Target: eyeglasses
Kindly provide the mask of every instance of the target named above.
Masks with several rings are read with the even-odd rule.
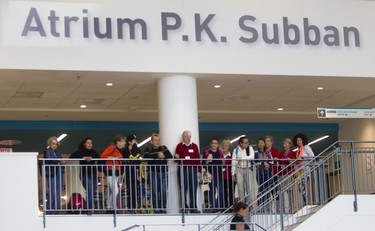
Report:
[[[52,142],[51,145],[58,145],[58,143]]]

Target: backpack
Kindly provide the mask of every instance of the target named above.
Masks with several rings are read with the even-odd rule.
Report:
[[[72,193],[68,206],[68,209],[71,210],[72,213],[79,213],[79,210],[85,209],[86,207],[86,202],[82,195],[79,193]]]

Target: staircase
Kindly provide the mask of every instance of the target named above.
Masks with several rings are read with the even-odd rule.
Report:
[[[288,176],[284,177],[255,200],[248,203],[251,209],[249,217],[245,219],[251,225],[251,229],[255,231],[262,230],[289,231],[294,229],[318,211],[338,195],[347,193],[354,194],[354,210],[356,206],[356,197],[357,193],[367,194],[375,192],[375,178],[371,175],[369,170],[365,171],[367,161],[375,159],[375,142],[338,141],[331,145],[318,155],[311,159],[305,161],[307,167],[303,176],[295,179],[296,171],[293,170]],[[204,227],[200,230],[226,230],[227,224],[231,222],[231,217],[224,219],[219,215],[210,222],[222,224],[214,227]],[[307,193],[307,198],[304,202],[301,192],[301,181],[306,181]],[[278,200],[273,196],[267,198],[266,194],[278,191]],[[249,201],[250,194],[242,200]],[[294,161],[291,165],[295,165]]]

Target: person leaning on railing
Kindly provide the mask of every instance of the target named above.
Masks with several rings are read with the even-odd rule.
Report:
[[[230,151],[231,145],[231,144],[230,140],[222,140],[220,143],[220,149],[223,153],[223,156],[225,160],[224,163],[223,177],[224,183],[223,182],[224,192],[224,208],[228,208],[232,206],[234,202],[234,194],[235,182],[233,182],[231,171],[232,167],[232,156]]]
[[[161,144],[159,134],[154,133],[151,137],[151,145],[145,149],[144,154],[144,159],[153,159],[147,161],[150,168],[150,178],[151,188],[152,202],[153,208],[156,213],[166,213],[166,209],[168,181],[168,159],[174,158],[170,152],[167,147]]]
[[[118,185],[120,177],[120,168],[123,160],[118,160],[123,158],[121,151],[125,146],[125,137],[121,135],[116,135],[114,138],[113,143],[108,146],[102,153],[100,157],[106,159],[106,169],[104,172],[107,177],[107,209],[112,210],[117,207],[117,203],[112,203],[117,200],[119,190]],[[113,174],[114,171],[114,176]]]
[[[62,183],[65,168],[61,165],[65,164],[65,161],[61,160],[55,160],[62,158],[61,154],[56,150],[59,144],[57,138],[53,136],[47,140],[47,149],[44,150],[44,159],[56,159],[54,160],[44,160],[44,164],[49,166],[45,166],[45,176],[47,179],[48,187],[47,208],[47,214],[57,214],[59,209],[61,208],[61,195],[62,187],[63,181]]]
[[[101,158],[97,151],[93,149],[93,138],[86,138],[78,145],[78,150],[71,154],[70,158],[75,159],[80,159],[80,172],[79,176],[83,186],[86,191],[87,209],[93,209],[94,194],[96,193],[97,189],[98,182],[97,169],[97,165],[98,160],[92,160]],[[92,213],[88,210],[88,214]]]
[[[238,192],[239,200],[245,200],[250,202],[255,201],[258,193],[258,185],[256,181],[256,175],[253,171],[254,169],[252,161],[253,161],[255,156],[254,153],[254,149],[249,145],[249,141],[248,137],[244,136],[239,139],[237,147],[233,150],[232,159],[232,175],[237,184],[237,188]]]
[[[272,166],[274,162],[271,153],[266,151],[265,144],[265,139],[263,138],[259,138],[257,142],[258,148],[258,149],[255,153],[255,163],[259,164],[256,171],[257,175],[257,177],[256,177],[259,187],[259,193],[261,198],[258,203],[260,205],[264,203],[268,203],[268,201],[271,195],[271,193],[266,193],[269,189],[272,186],[273,182],[270,182],[272,178]],[[270,205],[263,205],[264,207],[265,212],[269,212],[270,210]]]
[[[307,136],[301,133],[298,133],[293,139],[293,141],[294,145],[298,147],[297,153],[296,155],[297,159],[301,159],[301,160],[296,162],[297,178],[299,181],[299,190],[302,195],[303,200],[304,204],[307,202],[308,197],[307,186],[307,182],[309,178],[309,177],[304,174],[306,170],[307,166],[305,166],[306,163],[302,159],[307,158],[312,158],[315,156],[311,148],[308,144],[308,140]]]
[[[182,135],[182,142],[177,145],[176,150],[174,156],[178,159],[184,159],[175,161],[181,166],[179,174],[180,185],[182,198],[182,203],[185,203],[185,208],[189,209],[189,213],[201,213],[197,208],[197,200],[196,196],[197,194],[198,180],[201,176],[202,168],[200,158],[201,158],[198,146],[190,140],[192,135],[190,131],[184,131]],[[189,198],[186,197],[188,191]],[[181,182],[180,176],[181,177],[183,182]],[[186,202],[189,201],[189,204]]]
[[[281,187],[282,190],[284,191],[283,196],[284,205],[285,209],[284,211],[286,212],[290,212],[291,208],[291,189],[285,187],[289,186],[289,185],[292,179],[290,176],[294,171],[294,167],[293,162],[296,158],[296,152],[292,150],[292,148],[293,144],[291,139],[289,138],[285,138],[283,144],[284,151],[279,152],[278,158],[279,168],[279,181],[283,183]]]
[[[141,151],[138,146],[137,139],[136,135],[132,134],[132,135],[127,136],[125,148],[122,151],[124,158],[126,158],[125,163],[125,173],[124,180],[126,184],[127,192],[127,207],[132,210],[133,209],[139,209],[140,191],[141,169],[140,171],[141,159],[140,161],[141,155]],[[131,210],[130,213],[134,213]]]
[[[204,157],[206,158],[205,162],[205,166],[207,170],[211,175],[211,180],[209,194],[209,198],[211,209],[216,209],[223,208],[224,203],[223,200],[224,199],[223,194],[223,158],[224,158],[223,154],[219,148],[219,140],[216,138],[212,138],[210,144],[210,149],[205,151]],[[205,212],[217,212],[214,210],[209,210]],[[216,191],[217,193],[217,200],[216,197]]]

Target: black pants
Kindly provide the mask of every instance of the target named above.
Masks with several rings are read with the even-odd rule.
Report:
[[[129,165],[127,165],[125,170],[124,181],[126,182],[127,194],[127,206],[129,209],[133,209],[140,208],[139,203],[138,205],[138,200],[140,196],[139,187],[139,182],[137,179],[137,175],[139,171],[139,166]]]
[[[234,204],[234,195],[235,181],[234,183],[232,179],[225,179],[224,182],[224,204],[225,208],[228,208]]]

